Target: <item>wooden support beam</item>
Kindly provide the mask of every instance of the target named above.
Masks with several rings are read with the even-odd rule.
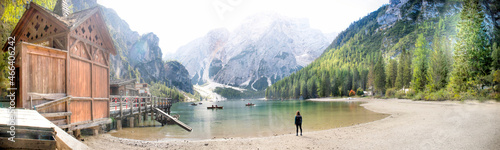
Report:
[[[122,121],[119,117],[116,121],[116,126],[117,124],[116,128],[118,131],[122,130]]]
[[[128,119],[129,127],[132,128],[134,127],[134,117],[132,116],[130,117],[128,117]]]
[[[78,125],[71,124],[72,126],[70,130],[84,129],[92,127],[94,127],[104,124],[109,124],[113,121],[109,118],[103,118],[93,121],[91,121],[87,123]]]
[[[67,101],[71,99],[71,97],[65,97],[63,98],[62,98],[49,102],[41,104],[35,106],[35,109],[38,110],[44,109],[50,106],[61,103],[62,102],[63,102]]]
[[[99,134],[100,126],[98,126],[93,128],[92,127],[93,135],[93,136],[97,136]]]
[[[81,138],[81,130],[80,129],[76,129],[74,132],[74,135],[76,139],[80,140]]]
[[[28,96],[32,96],[30,97],[34,100],[54,100],[59,99],[65,97],[66,97],[66,93],[53,93],[49,94],[35,93],[28,93]]]
[[[55,113],[40,113],[41,115],[47,118],[48,117],[58,117],[69,116],[73,113],[69,112],[57,112]]]
[[[9,141],[7,137],[0,137],[0,149],[56,149],[56,141],[54,140],[42,140],[34,139],[16,138],[15,141],[17,142],[13,142]]]
[[[61,126],[69,124],[68,123],[67,124],[66,119],[60,119],[58,120],[52,120],[51,122],[58,126]]]
[[[120,108],[119,106],[120,112],[120,117],[124,116],[123,115],[123,111],[122,104],[123,106],[122,102],[123,98],[121,96],[119,99],[119,104]],[[120,120],[120,122],[121,122],[121,121]]]

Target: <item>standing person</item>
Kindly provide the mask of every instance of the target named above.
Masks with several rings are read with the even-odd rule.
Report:
[[[302,126],[301,128],[302,122],[302,116],[301,116],[299,111],[297,111],[296,114],[295,118],[296,132],[296,136],[298,136],[298,131],[300,127],[300,134],[302,137]]]

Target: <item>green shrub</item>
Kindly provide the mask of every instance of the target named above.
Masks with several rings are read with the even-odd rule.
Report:
[[[406,92],[405,94],[404,90],[398,90],[400,91],[396,91],[394,98],[395,97],[399,99],[403,99],[406,98]]]
[[[424,92],[420,92],[418,93],[414,96],[413,97],[412,99],[415,100],[425,100],[425,93]]]
[[[396,93],[396,88],[389,88],[391,89],[387,89],[386,92],[385,96],[389,98],[392,97],[394,97]]]
[[[415,96],[415,91],[411,89],[409,89],[406,93],[406,98],[411,98]]]
[[[450,94],[447,90],[443,89],[440,90],[432,93],[430,93],[425,96],[425,100],[436,101],[440,101],[447,100],[451,98]]]
[[[360,88],[358,88],[356,92],[356,95],[360,96],[364,95],[364,91]]]

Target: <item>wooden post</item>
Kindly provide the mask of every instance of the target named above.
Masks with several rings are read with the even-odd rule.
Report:
[[[119,109],[120,113],[120,118],[119,116],[120,119],[123,118],[123,114],[122,105],[122,100],[123,100],[121,95],[120,94],[119,103],[120,107],[119,105],[120,111]]]
[[[121,130],[122,130],[122,122],[121,118],[119,118],[116,120],[117,126],[118,127],[116,127],[118,131]]]
[[[74,135],[76,139],[80,140],[81,138],[81,133],[80,129],[76,129],[78,130],[75,130]]]
[[[134,116],[130,116],[128,120],[129,126],[131,128],[135,127],[134,126]]]
[[[141,105],[142,101],[140,97],[137,98],[138,103],[137,107],[138,105],[139,117],[142,113],[141,108]]]
[[[155,97],[152,97],[151,100],[151,121],[153,121],[154,117],[154,116],[155,112],[154,114],[153,110],[155,106]]]
[[[139,126],[140,120],[141,120],[140,115],[141,114],[136,114],[138,115],[134,118],[138,118],[136,119],[135,119],[134,123],[134,127],[137,126]]]
[[[130,108],[130,115],[133,115],[133,107],[132,100],[130,100],[128,101]]]
[[[92,127],[93,135],[93,136],[97,136],[99,133],[100,126],[98,126],[93,128]]]

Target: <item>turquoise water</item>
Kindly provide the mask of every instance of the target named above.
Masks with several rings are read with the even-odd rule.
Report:
[[[283,101],[247,100],[227,100],[229,101],[209,102],[202,102],[203,104],[196,106],[191,106],[190,103],[177,103],[172,106],[172,114],[180,114],[180,120],[193,128],[193,132],[188,132],[176,125],[168,125],[161,127],[156,122],[157,127],[127,128],[117,132],[111,133],[113,136],[134,139],[145,140],[156,140],[173,138],[188,139],[206,139],[215,138],[248,137],[259,137],[295,133],[295,128],[294,121],[295,113],[298,109],[303,117],[303,132],[322,130],[362,123],[382,119],[388,115],[372,112],[360,106],[361,102],[316,102],[299,100]],[[213,105],[224,106],[224,109],[212,110],[206,108]],[[252,103],[257,104],[254,106],[245,106],[246,103]],[[154,123],[153,121],[144,124]]]

